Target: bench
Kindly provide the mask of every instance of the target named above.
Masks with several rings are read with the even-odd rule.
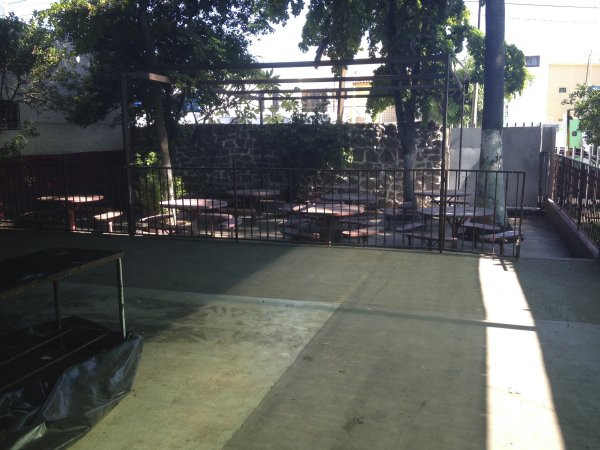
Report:
[[[394,230],[397,232],[408,232],[419,229],[423,227],[423,222],[419,221],[416,221],[412,222],[407,222],[403,223]]]
[[[468,234],[476,237],[483,234],[498,233],[502,231],[501,227],[491,224],[476,222],[467,219],[462,226],[464,234]]]
[[[238,207],[236,208],[232,206],[225,209],[224,212],[230,215],[235,215],[237,212],[237,217],[243,219],[248,220],[252,223],[255,219],[257,214],[257,210],[253,208]]]
[[[368,228],[363,228],[348,230],[342,230],[341,234],[346,238],[351,239],[362,239],[363,244],[366,244],[368,237],[377,235],[381,232],[378,228],[374,227],[366,227]]]
[[[191,222],[186,220],[179,219],[175,221],[173,216],[169,214],[159,214],[157,215],[147,216],[140,219],[137,224],[137,228],[141,228],[140,234],[169,235],[178,234],[179,231],[183,230],[185,234],[191,232]]]
[[[379,214],[375,215],[371,214],[366,216],[353,216],[341,218],[337,221],[342,224],[356,225],[362,227],[374,227],[378,226],[382,224],[384,220],[384,216]]]
[[[415,233],[406,233],[405,235],[408,239],[409,244],[412,248],[412,239],[419,239],[426,243],[427,247],[431,249],[439,242],[439,236],[435,235],[430,235]],[[450,243],[452,248],[452,249],[456,249],[457,243],[457,238],[450,236],[445,236],[444,241],[446,243]]]
[[[241,225],[244,219],[240,218],[235,219],[233,216],[229,218],[216,224],[214,228],[222,233],[226,231],[229,233],[230,237],[233,237],[233,234],[237,226]]]
[[[123,215],[123,211],[107,211],[102,213],[94,215],[93,218],[95,221],[101,224],[106,223],[108,233],[114,233],[114,228],[113,224],[115,219],[120,217]]]
[[[310,218],[297,216],[293,216],[289,218],[284,220],[280,223],[280,226],[285,227],[299,228],[303,226],[310,225],[312,220],[308,219]]]
[[[317,232],[313,232],[309,230],[305,230],[299,227],[283,226],[281,229],[282,234],[290,237],[296,240],[304,239],[311,240],[319,240],[321,235]]]
[[[515,243],[516,247],[516,257],[518,258],[520,254],[520,243],[524,240],[524,236],[516,230],[509,230],[504,232],[489,234],[485,234],[478,237],[478,240],[485,243],[489,243],[493,244],[497,242],[500,246],[500,254],[504,256],[504,248],[505,244],[510,243]]]

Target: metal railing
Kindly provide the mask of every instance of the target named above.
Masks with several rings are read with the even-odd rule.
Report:
[[[400,169],[362,170],[256,169],[232,167],[218,168],[190,167],[103,167],[66,166],[24,167],[14,165],[0,167],[0,224],[24,227],[36,227],[177,237],[322,243],[397,248],[421,248],[434,250],[502,254],[519,256],[525,179],[524,172],[431,169],[404,171]]]
[[[600,248],[600,168],[560,155],[555,155],[555,166],[554,200],[573,220],[576,224],[578,229],[582,231],[594,242],[596,246]]]

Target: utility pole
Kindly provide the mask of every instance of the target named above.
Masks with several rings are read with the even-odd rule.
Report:
[[[504,0],[486,0],[486,20],[484,82],[485,87],[482,126],[481,147],[479,169],[489,171],[486,175],[481,174],[477,181],[476,192],[476,204],[486,207],[488,211],[493,208],[495,214],[493,219],[494,223],[502,227],[506,226],[507,220],[506,214],[504,176],[496,171],[503,171],[503,147],[502,134],[503,128],[505,61],[505,7]]]
[[[2,17],[7,17],[7,0],[3,0],[3,1],[2,5],[3,3]]]
[[[478,96],[478,85],[477,81],[474,85],[472,102],[471,117],[471,127],[477,127],[477,118]],[[477,29],[480,30],[481,20],[481,10],[482,6],[481,4],[481,0],[479,0],[478,5],[478,12]]]

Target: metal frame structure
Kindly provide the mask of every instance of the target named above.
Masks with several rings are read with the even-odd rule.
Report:
[[[466,75],[461,81],[452,67],[453,61],[452,55],[446,54],[415,59],[399,58],[377,58],[342,60],[277,62],[239,64],[235,65],[218,65],[187,67],[183,70],[179,67],[163,67],[164,72],[194,73],[221,70],[235,71],[263,69],[315,67],[333,67],[362,66],[388,63],[393,64],[441,63],[445,66],[443,72],[428,72],[412,75],[375,75],[360,77],[337,76],[312,78],[288,78],[272,80],[257,78],[226,78],[214,80],[196,81],[198,85],[219,86],[258,84],[271,81],[280,84],[311,82],[311,83],[332,82],[337,83],[337,88],[330,87],[292,90],[266,89],[252,89],[240,91],[223,88],[217,89],[218,93],[248,98],[259,101],[261,121],[265,100],[281,100],[280,94],[289,94],[286,100],[300,100],[317,99],[324,100],[378,97],[392,97],[402,91],[411,90],[443,90],[444,94],[442,102],[442,123],[443,133],[440,152],[441,158],[442,190],[447,189],[447,178],[445,150],[447,143],[447,128],[449,95],[453,81],[462,98],[461,117],[461,137],[462,135],[462,119],[467,82]],[[127,165],[130,166],[132,161],[131,141],[127,108],[128,102],[127,79],[132,78],[144,79],[154,82],[173,84],[169,77],[150,72],[138,71],[121,73],[121,106],[124,148]],[[367,89],[345,87],[345,81],[364,81],[372,83],[379,80],[392,81],[393,85],[370,87],[368,93],[364,93]],[[131,176],[128,169],[129,211],[130,223],[133,222]],[[459,152],[459,164],[462,156],[462,137]],[[414,81],[427,81],[428,83],[413,84]],[[443,85],[435,83],[443,80]],[[441,207],[440,218],[444,212]],[[131,228],[130,235],[135,231]],[[303,93],[310,94],[303,97]]]

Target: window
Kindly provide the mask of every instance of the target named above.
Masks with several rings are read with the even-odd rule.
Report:
[[[534,56],[525,56],[525,63],[526,67],[539,67],[540,65],[540,55],[536,55]]]
[[[316,93],[302,92],[302,98],[301,103],[303,112],[314,112],[318,109],[328,106],[328,101],[325,99],[321,99],[318,97],[326,97],[325,93]]]
[[[565,87],[559,87],[559,93],[567,93],[567,88]]]
[[[17,102],[15,102],[4,100],[0,100],[0,129],[19,129],[19,106]]]

